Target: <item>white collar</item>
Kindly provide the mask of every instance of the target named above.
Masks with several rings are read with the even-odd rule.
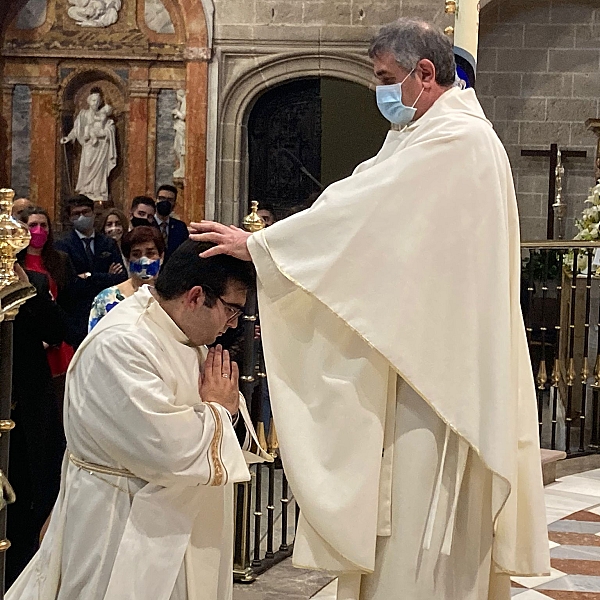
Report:
[[[94,239],[95,237],[95,232],[94,230],[90,236],[87,236],[78,231],[79,230],[74,229],[75,233],[77,234],[80,239]]]

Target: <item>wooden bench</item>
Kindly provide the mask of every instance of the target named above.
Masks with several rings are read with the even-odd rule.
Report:
[[[556,481],[556,466],[557,462],[565,459],[567,455],[566,452],[554,450],[541,449],[541,460],[544,486]]]

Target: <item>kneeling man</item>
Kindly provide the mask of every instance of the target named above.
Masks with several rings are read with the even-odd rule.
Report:
[[[198,256],[211,245],[188,241],[175,252],[158,277],[155,289],[145,286],[110,312],[82,343],[71,364],[67,377],[64,418],[68,449],[64,461],[60,493],[42,547],[8,593],[8,600],[229,600],[232,595],[233,518],[233,483],[250,479],[247,462],[269,459],[259,448],[259,456],[241,449],[233,424],[245,421],[248,432],[244,446],[258,448],[245,404],[238,391],[238,367],[220,347],[209,350],[205,347],[230,327],[235,327],[245,303],[247,290],[253,283],[253,270],[244,262],[224,255],[206,259]]]

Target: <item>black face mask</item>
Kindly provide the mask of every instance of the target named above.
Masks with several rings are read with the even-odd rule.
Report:
[[[156,224],[154,220],[150,221],[146,218],[132,217],[131,219],[131,223],[134,228],[140,226],[148,226],[152,227]]]
[[[162,200],[156,203],[156,209],[159,215],[163,217],[166,217],[170,215],[173,209],[171,202],[168,200]]]

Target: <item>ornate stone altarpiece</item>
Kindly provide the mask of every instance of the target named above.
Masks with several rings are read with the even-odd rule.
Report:
[[[189,131],[185,180],[177,182],[184,193],[178,210],[186,219],[201,218],[204,213],[207,62],[210,58],[209,37],[202,5],[198,0],[27,0],[6,29],[1,43],[3,94],[0,120],[7,130],[6,141],[0,140],[0,171],[10,182],[11,150],[12,95],[15,85],[28,85],[31,90],[31,160],[30,194],[32,200],[60,216],[59,200],[71,194],[69,182],[76,182],[80,149],[77,144],[59,145],[59,139],[70,131],[75,116],[85,105],[91,88],[100,87],[104,101],[113,107],[119,158],[109,180],[111,203],[125,209],[134,195],[155,194],[157,98],[161,90],[188,89],[187,127]]]

